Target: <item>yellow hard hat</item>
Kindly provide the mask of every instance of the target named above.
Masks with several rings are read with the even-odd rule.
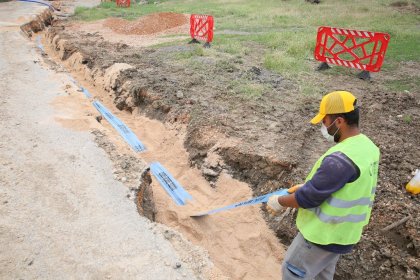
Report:
[[[329,93],[322,98],[320,105],[319,113],[310,121],[312,124],[316,124],[320,122],[327,115],[332,114],[347,113],[352,111],[355,109],[355,105],[356,97],[351,93],[347,91],[336,91]]]

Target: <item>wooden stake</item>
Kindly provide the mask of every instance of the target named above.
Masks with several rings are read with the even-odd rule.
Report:
[[[390,230],[403,224],[411,218],[411,215],[409,215],[405,217],[396,222],[395,222],[384,228],[379,231],[383,232],[386,232]]]

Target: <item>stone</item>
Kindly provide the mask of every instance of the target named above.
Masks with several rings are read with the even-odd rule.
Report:
[[[163,233],[164,238],[169,240],[170,239],[174,236],[173,235],[169,230],[165,230]]]
[[[176,262],[174,266],[175,269],[177,269],[181,268],[182,265],[180,264],[182,263]]]
[[[122,169],[128,169],[129,167],[129,163],[125,161],[123,161],[120,166],[121,166]]]
[[[203,174],[211,177],[217,177],[219,174],[215,171],[211,169],[207,168],[203,168],[202,171]]]
[[[183,92],[182,91],[178,91],[176,94],[176,96],[178,99],[182,99],[184,96]]]

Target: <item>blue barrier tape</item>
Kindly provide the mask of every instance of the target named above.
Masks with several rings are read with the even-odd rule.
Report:
[[[288,195],[287,189],[280,189],[280,190],[264,195],[245,201],[234,204],[219,208],[211,210],[207,212],[200,213],[195,215],[191,215],[191,217],[200,217],[213,214],[220,212],[225,211],[244,206],[246,206],[258,204],[265,202],[267,202],[270,196],[274,195],[278,195],[283,196]]]
[[[39,36],[37,36],[36,41],[37,47],[40,49],[42,53],[46,53],[45,52],[44,48],[41,42],[41,37]]]
[[[68,74],[67,75],[68,77],[73,84],[81,90],[88,99],[93,97],[86,88],[85,88],[81,86]]]
[[[90,98],[92,98],[92,96],[89,92],[88,90],[83,87],[80,87],[85,96],[89,99]]]
[[[67,74],[68,77],[73,84],[80,88],[80,87],[78,83],[76,81],[71,75]]]
[[[132,148],[133,150],[137,152],[141,152],[146,150],[145,146],[144,146],[133,132],[120,120],[116,117],[110,112],[98,101],[94,101],[92,104],[101,114],[119,133],[124,139]]]
[[[192,196],[187,192],[185,190],[173,177],[159,162],[155,162],[150,165],[150,168],[153,174],[157,179],[160,184],[165,190],[171,198],[175,201],[177,205],[185,205],[187,200],[192,200]]]
[[[54,10],[52,11],[56,10],[53,6],[47,3],[41,1],[31,0],[17,0],[20,2],[24,2],[35,3],[47,6],[52,10]]]

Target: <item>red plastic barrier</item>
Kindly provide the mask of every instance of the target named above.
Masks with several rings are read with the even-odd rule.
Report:
[[[390,38],[390,34],[376,32],[362,31],[328,27],[320,27],[318,30],[315,52],[315,59],[324,62],[358,69],[371,72],[378,72],[382,65]]]
[[[192,14],[190,18],[190,34],[193,39],[205,41],[208,43],[212,42],[213,38],[214,20],[213,16],[207,15],[202,15]]]
[[[130,7],[131,1],[129,0],[116,0],[116,3],[118,7],[128,7],[126,8]]]

